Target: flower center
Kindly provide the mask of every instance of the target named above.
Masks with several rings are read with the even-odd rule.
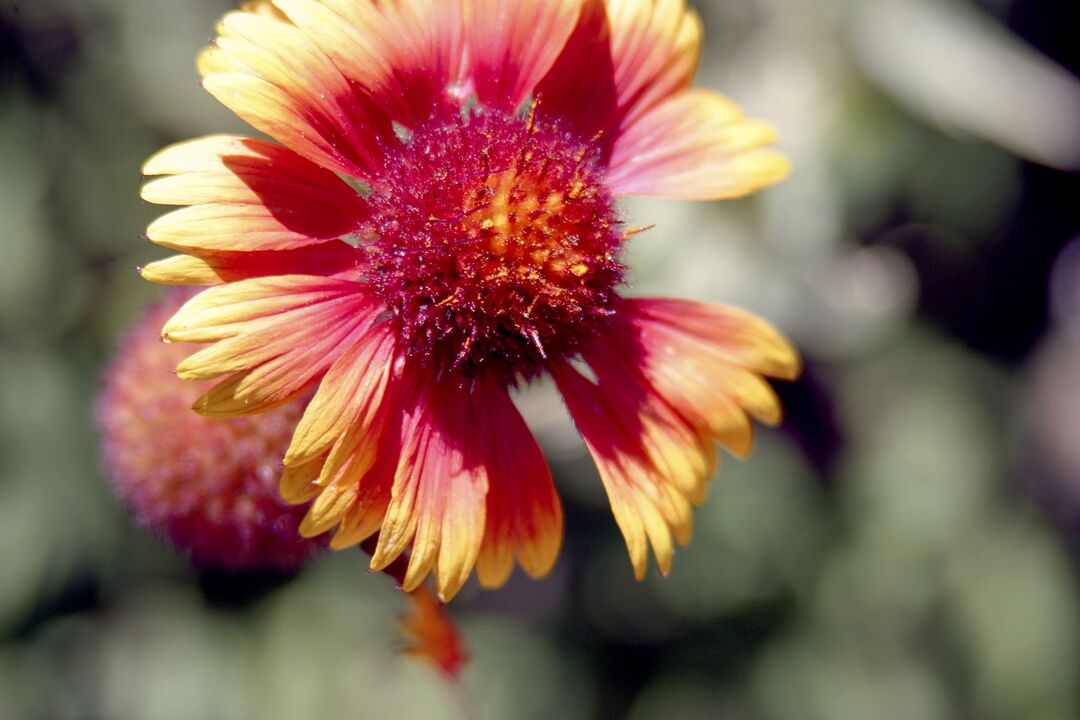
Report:
[[[573,355],[609,314],[625,269],[617,259],[623,235],[611,195],[604,186],[596,149],[570,134],[527,117],[478,108],[470,113],[435,119],[404,134],[403,143],[388,153],[387,171],[368,198],[372,211],[367,278],[389,309],[400,336],[411,355],[442,372],[461,370],[467,375],[494,374],[511,381],[536,375],[548,358]]]

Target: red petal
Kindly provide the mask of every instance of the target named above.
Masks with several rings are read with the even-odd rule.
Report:
[[[204,61],[201,66],[207,72],[203,86],[221,102],[250,124],[296,152],[329,169],[357,177],[368,177],[382,167],[381,139],[393,138],[389,119],[368,97],[356,91],[315,42],[296,26],[251,13],[235,12],[225,16],[218,27],[219,35],[211,52],[212,62]]]
[[[483,540],[488,484],[488,471],[476,423],[483,410],[468,390],[449,381],[432,388],[425,368],[411,367],[406,372],[408,386],[402,400],[401,450],[393,487],[393,498],[387,512],[372,563],[372,569],[381,570],[411,545],[408,568],[403,586],[407,591],[416,588],[430,572],[434,572],[437,591],[444,600],[452,598],[471,574]]]
[[[380,311],[357,282],[318,277],[287,275],[241,281],[205,290],[183,306],[163,329],[163,337],[170,341],[213,343],[185,360],[178,368],[178,376],[187,379],[207,379],[229,374],[195,404],[202,414],[227,417],[250,414],[282,404],[310,387],[375,319]]]
[[[466,29],[474,82],[479,101],[508,108],[515,108],[529,95],[557,58],[574,28],[584,0],[470,0],[466,4]]]
[[[763,376],[792,378],[799,372],[799,358],[788,342],[765,322],[743,311],[716,305],[679,300],[645,299],[625,301],[605,335],[596,339],[583,355],[598,380],[594,384],[566,365],[553,366],[552,373],[598,467],[638,577],[645,576],[648,545],[652,546],[662,573],[669,570],[673,538],[683,545],[690,539],[690,506],[701,503],[715,464],[714,440],[741,456],[749,452],[752,441],[751,416],[772,425],[780,421],[780,404]]]
[[[616,139],[611,153],[608,185],[617,196],[641,194],[680,199],[725,199],[743,196],[780,181],[789,171],[785,157],[765,146],[774,140],[774,132],[766,124],[744,118],[740,109],[732,102],[714,92],[702,90],[689,90],[667,99],[630,122]]]
[[[537,443],[505,389],[492,385],[477,394],[476,402],[483,408],[482,424],[474,430],[483,437],[489,476],[489,490],[487,498],[487,526],[477,566],[479,581],[486,587],[501,587],[512,571],[515,558],[531,577],[537,578],[547,574],[555,563],[562,540],[563,519],[561,505],[553,484],[549,467]]]
[[[152,156],[144,166],[144,174],[167,176],[150,181],[141,188],[144,199],[154,203],[192,206],[166,214],[150,225],[147,232],[150,239],[165,246],[204,254],[222,251],[285,250],[317,244],[355,232],[367,217],[367,206],[358,193],[332,173],[308,161],[287,149],[265,141],[233,136],[211,136],[173,145]]]
[[[462,79],[465,54],[462,3],[443,0],[399,0],[395,2],[374,3],[351,0],[278,0],[278,4],[287,14],[329,57],[345,77],[361,87],[392,117],[409,126],[428,118]]]
[[[289,250],[271,251],[225,251],[201,253],[197,255],[175,255],[140,268],[141,276],[153,282],[171,285],[218,285],[253,278],[291,274],[297,274],[330,277],[356,275],[360,260],[356,249],[341,241],[332,241],[322,244]]]
[[[605,133],[607,143],[615,140],[621,127],[672,94],[689,87],[700,56],[701,24],[696,12],[687,8],[684,0],[589,0],[583,10],[577,26],[560,57],[538,86],[536,93],[541,100],[538,112],[557,118],[568,118],[584,137],[591,137],[598,132]]]

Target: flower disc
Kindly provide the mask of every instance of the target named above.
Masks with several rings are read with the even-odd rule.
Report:
[[[442,371],[461,368],[467,375],[481,372],[508,378],[534,376],[546,359],[573,353],[610,312],[624,270],[617,258],[622,237],[613,199],[603,184],[596,150],[555,126],[540,126],[532,116],[481,109],[434,119],[403,136],[385,177],[376,184],[369,199],[374,211],[368,278],[387,305],[411,354]]]

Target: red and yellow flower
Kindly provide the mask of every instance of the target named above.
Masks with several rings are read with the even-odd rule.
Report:
[[[562,513],[545,459],[507,391],[546,373],[554,378],[600,472],[638,578],[645,574],[650,545],[662,573],[669,570],[674,544],[690,540],[691,507],[701,502],[716,461],[715,441],[740,457],[750,451],[753,418],[770,425],[780,421],[780,406],[765,377],[793,378],[800,362],[791,346],[765,322],[733,308],[683,300],[622,298],[621,249],[636,230],[623,226],[616,203],[620,197],[639,194],[702,200],[742,196],[778,181],[788,170],[784,158],[768,147],[774,132],[713,91],[691,88],[702,38],[699,17],[680,0],[277,0],[224,16],[217,40],[198,59],[206,90],[273,141],[231,136],[206,137],[167,148],[146,162],[143,196],[151,202],[183,206],[149,225],[148,239],[182,253],[143,268],[144,276],[162,283],[210,285],[164,325],[164,339],[209,344],[178,365],[181,378],[220,381],[195,404],[203,415],[231,417],[269,410],[318,387],[284,457],[283,497],[312,504],[301,528],[307,536],[333,530],[332,546],[345,548],[378,534],[371,567],[380,570],[407,552],[406,590],[432,574],[441,597],[453,597],[475,568],[482,586],[500,586],[518,563],[533,577],[549,572],[561,543]]]

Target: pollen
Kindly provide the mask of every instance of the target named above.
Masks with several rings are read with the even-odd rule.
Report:
[[[609,315],[625,270],[617,257],[625,234],[602,177],[599,151],[559,128],[540,125],[532,115],[477,109],[468,114],[436,118],[404,135],[401,145],[390,149],[386,174],[369,195],[374,239],[361,248],[371,256],[365,264],[367,279],[386,304],[409,353],[440,372],[459,371],[467,375],[494,374],[509,380],[533,377],[550,358],[571,356]]]

